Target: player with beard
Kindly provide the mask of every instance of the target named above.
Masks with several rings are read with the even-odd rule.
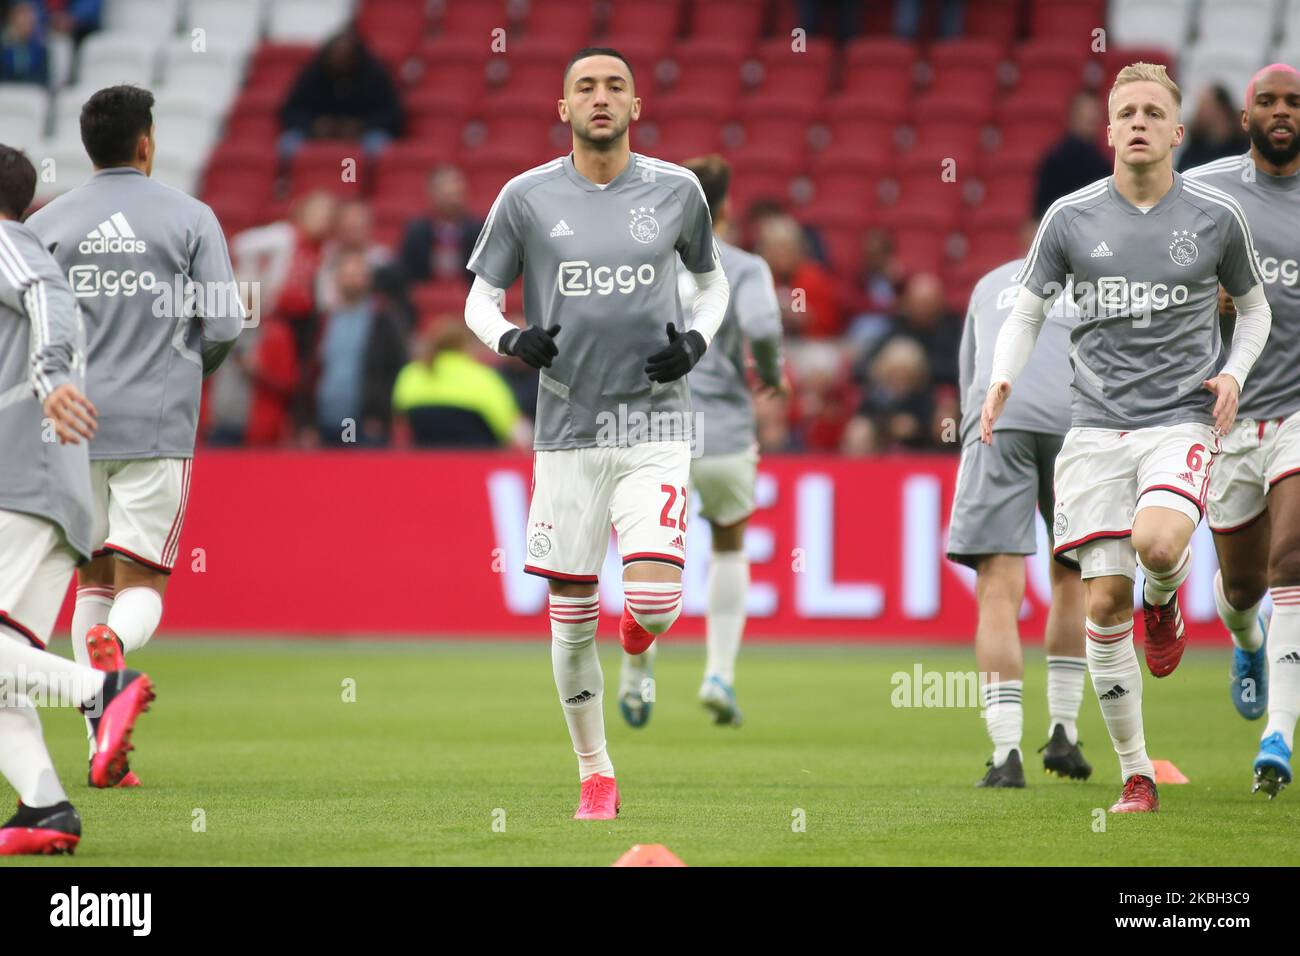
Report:
[[[1207,510],[1220,565],[1215,581],[1215,604],[1235,644],[1229,688],[1234,706],[1248,720],[1269,714],[1254,768],[1256,789],[1274,796],[1290,782],[1294,730],[1300,711],[1300,374],[1300,233],[1300,74],[1289,65],[1278,63],[1260,69],[1248,86],[1241,121],[1253,144],[1248,154],[1222,159],[1190,170],[1184,175],[1233,196],[1245,211],[1256,242],[1265,292],[1272,310],[1274,330],[1242,393],[1237,423],[1225,439],[1210,486]],[[1272,593],[1273,615],[1269,623],[1260,610],[1266,592]]]

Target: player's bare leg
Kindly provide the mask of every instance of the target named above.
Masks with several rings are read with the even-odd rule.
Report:
[[[1050,562],[1051,601],[1044,633],[1048,673],[1049,741],[1042,748],[1045,770],[1072,779],[1087,779],[1093,770],[1082,754],[1078,739],[1077,724],[1087,670],[1084,622],[1086,616],[1084,589],[1079,573],[1054,560]]]
[[[1142,677],[1133,643],[1132,580],[1123,574],[1108,574],[1083,579],[1087,612],[1086,651],[1089,669],[1105,723],[1119,759],[1124,788],[1119,800],[1110,808],[1110,812],[1145,812],[1159,809],[1153,767],[1146,751],[1141,711]]]
[[[746,602],[749,585],[749,563],[744,551],[744,538],[747,521],[743,520],[727,527],[711,523],[712,551],[708,580],[708,610],[706,624],[706,670],[699,694],[700,701],[713,716],[715,724],[738,727],[744,722],[734,692],[736,662],[746,622]]]
[[[1274,796],[1292,780],[1290,759],[1294,744],[1293,734],[1300,711],[1300,475],[1291,475],[1274,484],[1268,496],[1268,507],[1273,523],[1268,565],[1268,583],[1273,602],[1273,613],[1268,635],[1269,681],[1268,720],[1255,764],[1256,788]]]
[[[1252,720],[1257,719],[1266,712],[1268,700],[1267,650],[1265,646],[1266,622],[1260,609],[1269,584],[1267,556],[1270,550],[1271,526],[1270,514],[1266,509],[1255,521],[1233,532],[1214,534],[1214,543],[1220,567],[1214,582],[1215,601],[1219,616],[1232,637],[1234,648],[1229,688],[1233,705],[1242,716]]]
[[[595,643],[599,614],[599,600],[596,584],[552,581],[550,585],[550,609],[553,673],[574,750],[577,756],[581,783],[580,803],[574,819],[613,819],[620,807],[613,767],[607,752],[603,715],[603,676]]]
[[[976,566],[976,590],[978,617],[975,644],[977,666],[981,676],[984,714],[994,749],[986,775],[976,786],[1003,788],[1024,786],[1021,740],[1023,725],[1023,660],[1019,636],[1018,619],[1025,588],[1024,558],[1020,555],[997,554],[983,556]]]
[[[1145,577],[1144,586],[1145,659],[1152,675],[1158,678],[1169,676],[1177,666],[1185,648],[1183,622],[1176,592],[1190,572],[1191,555],[1189,545],[1196,526],[1194,521],[1181,511],[1159,506],[1140,508],[1134,518],[1132,542]]]

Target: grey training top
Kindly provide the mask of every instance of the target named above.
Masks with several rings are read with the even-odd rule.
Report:
[[[1216,375],[1222,358],[1216,294],[1220,283],[1234,296],[1244,295],[1260,282],[1250,230],[1240,205],[1226,194],[1174,172],[1172,188],[1145,213],[1118,193],[1110,176],[1057,200],[1045,215],[1018,279],[1035,295],[1051,298],[1073,277],[1073,297],[1082,315],[1071,336],[1074,371],[1072,421],[1075,426],[1128,429],[1195,422],[1213,424],[1214,395],[1202,387],[1203,381]]]
[[[755,416],[745,372],[745,342],[750,344],[760,379],[767,385],[778,385],[781,377],[781,314],[770,269],[762,258],[717,239],[723,271],[730,285],[730,296],[724,319],[703,358],[688,375],[700,455],[720,455],[744,452],[756,444]],[[695,281],[679,267],[679,290],[684,310],[689,311],[696,292]]]
[[[210,370],[238,336],[245,315],[221,227],[209,206],[128,166],[98,170],[86,183],[58,197],[27,220],[65,273],[86,318],[88,342],[87,396],[99,409],[101,424],[89,451],[92,459],[185,458],[193,456],[203,373]]]
[[[1260,272],[1272,314],[1272,327],[1267,343],[1250,373],[1240,399],[1239,416],[1260,419],[1284,418],[1300,409],[1300,173],[1278,178],[1257,168],[1249,152],[1241,156],[1229,157],[1186,171],[1187,178],[1221,190],[1236,199],[1244,209],[1254,238]]]
[[[85,331],[74,298],[58,266],[28,227],[10,220],[0,221],[0,509],[38,516],[59,525],[71,546],[87,560],[91,555],[92,503],[87,442],[61,445],[43,413],[43,400],[55,389],[70,382],[81,390],[84,384]]]
[[[1062,295],[1052,304],[1027,365],[1016,380],[1010,397],[993,431],[1013,430],[1065,436],[1071,424],[1069,336],[1079,317],[1067,295]],[[962,412],[960,432],[962,447],[979,439],[981,409],[992,378],[993,353],[998,333],[1014,306],[1020,289],[1016,278],[1025,260],[1017,259],[994,268],[977,282],[971,294],[961,340],[959,357]]]
[[[540,375],[534,446],[539,451],[691,438],[689,388],[685,378],[666,384],[652,383],[643,369],[648,356],[669,345],[665,329],[669,321],[684,332],[683,310],[677,293],[675,263],[679,256],[691,272],[706,273],[720,267],[708,206],[697,178],[685,168],[633,152],[627,166],[603,189],[576,171],[571,154],[534,168],[508,181],[494,203],[467,266],[491,285],[505,289],[523,274],[526,323],[546,328],[559,323],[558,356]]]

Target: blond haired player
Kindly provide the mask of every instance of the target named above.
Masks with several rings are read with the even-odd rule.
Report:
[[[1121,70],[1110,93],[1108,139],[1115,153],[1115,174],[1059,199],[1045,214],[1021,274],[1018,300],[997,338],[990,386],[982,410],[981,440],[992,442],[994,425],[1029,357],[1049,303],[1073,277],[1073,295],[1082,317],[1071,334],[1073,377],[1072,424],[1056,463],[1055,555],[1080,566],[1085,589],[1087,659],[1095,690],[1120,764],[1123,792],[1111,812],[1147,812],[1159,809],[1153,768],[1146,751],[1141,712],[1142,680],[1133,644],[1132,588],[1138,563],[1144,572],[1145,657],[1153,676],[1168,676],[1179,663],[1185,644],[1176,592],[1190,570],[1190,539],[1202,515],[1212,462],[1235,419],[1240,390],[1267,340],[1271,318],[1245,213],[1231,196],[1174,172],[1171,151],[1182,141],[1181,94],[1162,66],[1137,62]],[[1231,295],[1239,315],[1230,353],[1220,368],[1218,285]]]

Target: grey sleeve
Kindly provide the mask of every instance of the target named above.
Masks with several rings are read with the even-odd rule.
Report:
[[[522,272],[524,255],[521,226],[522,204],[516,190],[507,184],[496,199],[483,226],[466,267],[495,288],[508,289]]]
[[[686,268],[693,273],[707,273],[720,268],[720,255],[714,239],[712,220],[703,191],[696,177],[692,174],[688,183],[678,189],[676,193],[684,208],[680,233],[674,246]]]
[[[1040,225],[1020,273],[1016,276],[1016,281],[1038,297],[1051,300],[1063,291],[1070,269],[1066,253],[1064,212],[1058,209],[1055,213],[1051,213]]]
[[[57,388],[72,381],[72,368],[77,359],[79,332],[78,305],[58,267],[39,244],[28,236],[0,231],[0,285],[6,289],[2,298],[30,321],[30,381],[37,397],[42,401]]]
[[[190,277],[197,285],[199,292],[196,301],[199,307],[204,374],[209,374],[218,367],[232,348],[239,335],[246,313],[223,233],[215,215],[209,207],[203,206],[201,217],[192,240],[190,252]]]
[[[782,325],[781,314],[770,269],[765,261],[759,259],[737,277],[731,291],[733,308],[744,335],[748,340],[759,376],[765,384],[772,386],[779,384],[782,372]]]
[[[1230,205],[1233,215],[1225,217],[1223,225],[1225,236],[1218,265],[1218,279],[1231,296],[1243,296],[1263,280],[1258,270],[1254,242],[1244,212],[1234,198]]]

